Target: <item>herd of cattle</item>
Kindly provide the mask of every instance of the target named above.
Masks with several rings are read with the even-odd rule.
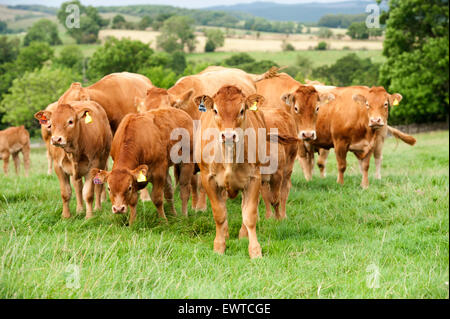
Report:
[[[323,178],[329,149],[334,147],[338,165],[338,183],[343,184],[347,151],[353,152],[359,160],[362,176],[361,187],[368,188],[368,173],[370,158],[374,154],[376,169],[376,178],[380,178],[383,144],[388,132],[414,146],[415,139],[387,125],[389,108],[398,104],[403,97],[398,93],[388,94],[383,87],[333,87],[311,82],[304,85],[274,68],[261,75],[248,74],[242,70],[213,66],[198,74],[181,78],[173,87],[167,90],[154,87],[149,79],[139,74],[119,73],[110,74],[89,87],[82,87],[80,83],[74,83],[57,101],[34,115],[41,125],[42,136],[47,146],[48,174],[52,174],[52,164],[59,181],[63,206],[62,217],[71,217],[69,206],[73,185],[76,194],[77,212],[82,211],[86,203],[86,218],[90,218],[107,197],[103,186],[107,183],[113,214],[126,213],[130,207],[129,225],[135,220],[139,194],[142,201],[151,199],[160,217],[166,219],[163,203],[165,198],[172,214],[176,214],[172,181],[169,169],[173,165],[176,183],[179,187],[183,214],[187,215],[188,202],[192,192],[192,207],[196,210],[205,210],[209,198],[216,226],[214,251],[224,253],[228,231],[226,200],[234,198],[242,191],[242,225],[238,237],[249,237],[249,253],[251,258],[261,257],[261,249],[255,234],[260,194],[265,204],[267,218],[272,217],[272,208],[277,219],[286,218],[286,205],[291,185],[291,176],[295,161],[298,157],[306,179],[311,180],[315,153],[319,153],[318,165]],[[18,170],[18,153],[23,152],[26,174],[28,174],[30,145],[28,132],[21,126],[0,131],[0,152],[6,175],[10,153]],[[226,160],[210,161],[205,158],[210,142],[225,154],[239,143],[244,144],[243,161],[237,161],[236,153]],[[174,139],[171,133],[180,128],[188,132],[188,161],[175,161],[171,152],[180,139]],[[261,158],[271,148],[275,150],[277,166],[269,174],[261,169],[267,163]],[[252,138],[248,135],[240,136],[237,131],[265,129],[265,135]],[[209,129],[215,129],[218,133],[217,139],[204,137]],[[251,146],[264,151],[253,154],[246,150]],[[108,171],[107,161],[110,154],[113,160],[112,170]],[[145,189],[149,182],[153,185],[151,195]],[[268,134],[270,129],[277,129],[276,134]]]

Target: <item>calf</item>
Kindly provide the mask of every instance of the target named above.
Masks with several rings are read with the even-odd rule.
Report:
[[[214,250],[221,254],[225,252],[228,232],[226,201],[227,197],[234,198],[242,191],[242,212],[243,222],[238,237],[249,236],[249,254],[251,258],[261,257],[261,248],[256,235],[257,210],[261,183],[261,168],[260,154],[266,154],[260,152],[262,146],[266,146],[266,139],[261,140],[257,133],[251,141],[247,134],[243,137],[238,133],[250,129],[255,131],[266,128],[263,112],[253,111],[249,108],[260,107],[265,99],[261,95],[254,94],[247,96],[238,88],[234,86],[223,86],[213,97],[202,95],[195,98],[196,105],[203,104],[207,110],[201,117],[201,128],[197,132],[197,140],[195,150],[195,157],[199,164],[201,175],[201,180],[212,206],[213,215],[216,225],[216,236],[214,242]],[[238,152],[242,157],[243,161],[238,161]],[[249,145],[255,148],[250,152]],[[209,153],[215,148],[214,154]],[[259,154],[254,154],[257,148]]]
[[[317,130],[317,138],[312,143],[312,148],[307,149],[308,156],[313,158],[314,147],[328,149],[334,146],[338,165],[339,174],[337,182],[343,185],[344,179],[344,173],[346,169],[346,155],[348,151],[352,151],[360,161],[360,165],[363,176],[361,184],[362,188],[367,188],[369,184],[368,177],[368,173],[370,157],[374,151],[378,141],[383,134],[387,121],[389,107],[400,102],[402,97],[399,93],[388,94],[383,87],[349,87],[345,88],[335,88],[337,98],[319,110],[316,126]],[[308,175],[312,175],[312,167],[311,165]]]
[[[0,159],[3,159],[4,164],[3,166],[4,174],[8,175],[9,158],[11,154],[14,161],[15,169],[16,174],[18,175],[20,166],[19,153],[22,152],[23,160],[24,160],[25,176],[28,176],[29,171],[30,159],[29,157],[30,153],[30,138],[28,132],[23,125],[18,127],[11,127],[4,130],[0,130]]]
[[[335,97],[331,94],[320,94],[311,86],[305,86],[299,83],[286,74],[282,74],[278,77],[269,79],[257,83],[257,92],[267,98],[265,101],[261,110],[264,114],[266,124],[268,128],[277,128],[281,135],[297,136],[301,140],[307,142],[316,138],[315,125],[318,111],[320,106]],[[290,179],[298,150],[298,144],[279,145],[278,153],[278,171],[270,176],[270,182],[262,184],[262,196],[266,206],[266,218],[271,216],[271,210],[270,205],[274,206],[275,213],[275,217],[281,219],[286,217],[286,204],[290,190],[291,184]]]
[[[94,187],[95,189],[95,209],[101,209],[101,199],[102,185],[94,185],[89,173],[92,168],[104,169],[108,158],[112,140],[112,134],[106,114],[102,107],[97,103],[92,101],[75,102],[68,104],[59,104],[54,111],[44,110],[36,113],[35,118],[39,120],[41,124],[51,123],[50,152],[55,164],[55,172],[59,178],[63,208],[62,217],[67,218],[71,217],[69,206],[71,195],[70,178],[74,182],[77,193],[77,211],[82,208],[81,195],[82,177],[86,178],[82,191],[82,196],[86,203],[86,218],[92,218],[93,212]]]
[[[111,153],[114,163],[111,172],[94,168],[91,173],[97,182],[103,183],[107,182],[111,200],[113,213],[126,213],[129,205],[130,209],[129,225],[132,225],[136,217],[136,208],[139,190],[143,189],[150,181],[153,186],[151,194],[151,198],[161,218],[166,219],[163,204],[163,195],[169,203],[172,212],[176,214],[173,199],[173,192],[169,170],[170,166],[179,165],[180,177],[179,175],[180,195],[182,202],[182,213],[187,216],[187,204],[190,194],[190,182],[194,168],[194,164],[192,160],[193,133],[193,123],[189,115],[183,111],[172,108],[161,108],[138,114],[129,114],[122,121],[113,140]],[[181,129],[186,133],[181,140],[181,149],[189,155],[188,160],[178,161],[173,151],[178,141],[173,138],[176,129]]]

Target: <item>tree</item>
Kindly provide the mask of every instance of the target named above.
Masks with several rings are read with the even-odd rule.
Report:
[[[184,71],[187,65],[185,53],[182,51],[177,51],[172,54],[170,62],[168,65],[170,69],[172,69],[177,74],[182,74]]]
[[[221,47],[224,45],[225,39],[224,33],[219,29],[209,29],[205,31],[206,38],[207,36],[207,41],[205,47],[205,52],[211,52],[215,51],[216,48]]]
[[[333,36],[333,32],[328,28],[323,27],[319,29],[318,33],[318,37],[321,38],[331,38]]]
[[[137,27],[141,30],[144,30],[148,28],[152,25],[153,21],[151,17],[147,15],[143,17],[142,18],[138,23]]]
[[[193,52],[195,48],[195,43],[194,24],[195,22],[192,18],[184,16],[173,16],[165,20],[161,29],[161,34],[157,38],[157,42],[158,46],[167,52],[171,53],[179,49],[184,50],[187,45],[189,52]]]
[[[1,20],[0,21],[0,34],[4,34],[8,33],[8,30],[7,23]]]
[[[59,65],[66,68],[69,68],[80,74],[82,73],[83,69],[83,61],[84,59],[82,50],[76,45],[71,45],[69,46],[65,46],[61,51],[58,58],[54,61]]]
[[[386,58],[386,62],[382,66],[380,72],[381,84],[390,92],[399,92],[404,96],[401,104],[391,109],[390,119],[392,123],[417,122],[424,122],[448,119],[449,105],[449,10],[448,1],[400,0],[391,0],[389,10],[384,16],[386,24],[385,40],[383,46],[383,54]]]
[[[57,14],[58,19],[62,25],[66,28],[68,34],[75,39],[77,43],[94,43],[97,41],[100,28],[107,26],[109,23],[109,21],[101,18],[99,14],[97,9],[91,6],[86,7],[82,5],[79,0],[74,0],[72,1],[64,2],[61,7]],[[72,12],[66,12],[66,10],[69,5],[73,5],[79,8],[80,18],[79,24],[79,28],[70,26],[66,23],[69,16]]]
[[[6,36],[1,36],[0,39],[0,64],[13,61],[15,60],[19,52],[20,40],[17,38],[10,38]]]
[[[225,58],[224,64],[228,66],[235,67],[239,65],[247,63],[251,63],[255,62],[255,58],[254,60],[248,53],[237,53],[239,54],[235,54],[226,59]]]
[[[158,87],[167,89],[173,86],[177,82],[177,77],[175,73],[170,69],[166,69],[162,66],[158,66],[154,67],[148,67],[150,68],[145,67],[140,70],[139,73],[144,75],[150,79],[154,85]]]
[[[349,27],[346,34],[350,36],[353,39],[368,39],[369,37],[369,30],[366,25],[365,22],[353,22]]]
[[[115,15],[112,21],[112,29],[124,29],[125,23],[126,25],[126,21],[125,19],[122,15],[118,14],[116,15]]]
[[[316,50],[327,50],[328,46],[328,44],[326,42],[322,41],[321,42],[320,41],[315,49]]]
[[[4,95],[4,98],[0,105],[0,110],[6,113],[1,121],[14,125],[20,125],[24,124],[28,129],[32,128],[39,129],[39,123],[33,117],[34,113],[45,108],[49,104],[56,101],[65,92],[72,82],[80,80],[70,69],[52,69],[49,67],[45,67],[40,70],[25,73],[22,77],[15,79],[8,93]]]
[[[115,38],[109,38],[104,45],[96,50],[89,62],[88,73],[89,79],[93,80],[98,79],[110,73],[127,71],[136,73],[141,67],[146,65],[146,63],[153,54],[153,50],[146,44],[139,41],[131,40],[126,38],[119,40]]]
[[[32,42],[30,45],[21,49],[17,58],[16,63],[19,70],[23,72],[30,71],[34,71],[35,69],[39,69],[45,64],[43,63],[50,60],[54,57],[54,52],[47,42]]]
[[[57,25],[51,21],[47,19],[40,19],[31,26],[26,35],[24,39],[24,45],[27,46],[32,42],[45,42],[51,45],[58,45],[63,43],[59,37],[58,32]]]

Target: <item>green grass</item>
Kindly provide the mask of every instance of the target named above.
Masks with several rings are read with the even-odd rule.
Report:
[[[32,150],[32,172],[30,178],[0,175],[0,298],[7,298],[297,298],[449,298],[449,132],[417,134],[417,146],[410,147],[391,138],[387,140],[384,153],[382,181],[373,180],[373,164],[371,168],[370,189],[359,189],[360,177],[355,156],[348,154],[349,164],[344,187],[335,184],[336,162],[330,153],[327,179],[319,179],[317,169],[312,182],[305,182],[297,163],[293,177],[293,186],[288,205],[288,219],[281,221],[260,219],[256,231],[263,251],[263,259],[249,260],[246,241],[237,239],[241,221],[239,198],[228,202],[230,234],[225,255],[219,256],[212,251],[215,228],[210,207],[206,213],[189,212],[189,217],[169,217],[169,224],[159,223],[153,203],[139,203],[137,222],[131,227],[125,226],[126,216],[112,216],[110,202],[106,202],[93,219],[86,221],[82,214],[63,221],[60,215],[62,207],[56,175],[46,176],[45,150],[40,148]],[[79,289],[66,287],[71,264],[80,267],[80,285]],[[379,288],[369,288],[365,282],[373,264],[380,270]],[[76,209],[73,198],[70,207]]]
[[[381,51],[375,50],[354,50],[350,51],[344,50],[329,50],[325,51],[299,51],[277,52],[246,52],[256,60],[271,60],[277,63],[281,66],[295,65],[298,54],[299,55],[306,57],[310,59],[313,67],[333,64],[340,58],[348,54],[353,53],[357,54],[361,58],[370,58],[375,63],[380,63],[384,61]],[[220,63],[225,59],[236,53],[237,52],[216,52],[212,53],[196,53],[188,55],[188,61],[199,62]]]

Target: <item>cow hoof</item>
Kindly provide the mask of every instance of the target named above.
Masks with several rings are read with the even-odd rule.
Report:
[[[62,217],[62,218],[67,219],[69,219],[71,217],[70,213],[68,214],[64,214],[63,212]]]
[[[225,242],[214,242],[214,251],[219,254],[224,254],[226,247],[226,246]]]
[[[257,258],[261,258],[262,256],[261,248],[259,244],[253,247],[249,247],[249,254],[251,259]]]

